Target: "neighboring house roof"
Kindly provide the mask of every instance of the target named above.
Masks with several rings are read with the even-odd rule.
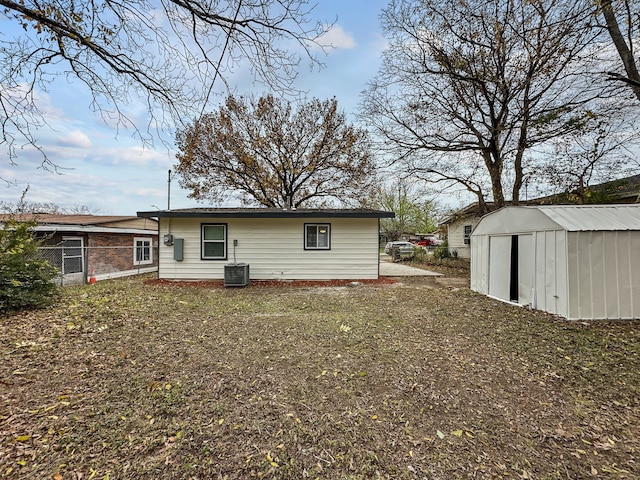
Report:
[[[125,221],[138,218],[134,216],[104,216],[81,214],[59,214],[37,213],[27,213],[23,214],[0,214],[0,221],[5,221],[11,218],[16,218],[23,221],[36,221],[40,224],[65,224],[88,225]]]
[[[34,221],[38,224],[35,228],[36,231],[57,231],[61,232],[68,231],[98,232],[129,233],[157,233],[157,221],[154,219],[142,219],[136,216],[120,216],[86,215],[82,214],[76,215],[27,213],[25,214],[0,214],[0,223],[5,222],[11,219],[16,219],[22,221]]]
[[[627,204],[640,203],[640,174],[636,175],[601,183],[587,187],[591,194],[597,194],[600,201],[591,203],[588,205],[596,205],[617,204],[622,203]],[[567,193],[560,193],[519,202],[523,206],[530,205],[575,205],[575,202],[571,202],[568,197]],[[446,225],[454,221],[470,217],[480,217],[478,201],[464,207],[454,212],[441,221],[440,225]],[[487,210],[491,212],[496,210],[496,205],[492,202],[486,202]],[[511,202],[506,202],[507,207]]]
[[[292,209],[270,208],[189,208],[187,209],[163,210],[136,212],[139,217],[150,218],[156,217],[161,218],[220,218],[224,217],[247,218],[342,218],[348,217],[357,218],[391,218],[395,217],[394,212],[364,209]]]
[[[587,203],[591,204],[628,203],[640,203],[640,174],[639,174],[585,187],[585,191],[588,192]],[[571,200],[571,195],[577,195],[576,191],[564,192],[534,199],[535,202],[541,204],[575,204],[576,202]]]
[[[470,217],[477,217],[481,216],[480,211],[479,202],[475,202],[452,213],[443,219],[440,223],[440,225],[446,225],[451,223],[455,221],[461,220]],[[486,206],[489,212],[496,210],[496,205],[492,202],[486,202]]]

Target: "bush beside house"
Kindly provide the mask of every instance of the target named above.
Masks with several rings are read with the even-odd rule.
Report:
[[[54,280],[60,274],[58,270],[40,256],[39,249],[40,243],[35,237],[33,230],[36,222],[19,222],[15,220],[9,220],[3,224],[0,230],[0,312],[29,308],[38,308],[48,305],[55,299],[58,288]]]

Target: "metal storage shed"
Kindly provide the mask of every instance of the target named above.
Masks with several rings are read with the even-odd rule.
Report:
[[[640,319],[640,204],[619,205],[525,206],[503,208],[484,216],[471,234],[471,289],[503,301],[529,306],[573,320],[584,319]]]

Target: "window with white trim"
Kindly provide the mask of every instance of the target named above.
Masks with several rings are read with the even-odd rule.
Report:
[[[469,245],[470,243],[470,236],[472,232],[472,225],[464,225],[464,243],[465,245]]]
[[[326,250],[330,249],[330,242],[331,224],[305,224],[305,242],[304,246],[305,250]]]
[[[227,224],[201,224],[201,259],[206,260],[225,260],[227,257]]]
[[[134,253],[133,264],[138,265],[153,264],[152,253],[152,238],[134,238]]]

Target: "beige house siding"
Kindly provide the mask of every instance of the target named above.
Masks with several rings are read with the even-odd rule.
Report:
[[[104,227],[108,227],[126,229],[134,229],[149,230],[155,232],[157,229],[158,224],[155,220],[147,218],[133,218],[125,220],[109,222],[99,223],[100,226]]]
[[[471,259],[471,251],[470,244],[464,244],[464,229],[465,225],[470,225],[472,231],[481,219],[478,217],[469,217],[464,219],[455,220],[448,224],[448,243],[450,252],[457,252],[457,256],[460,258]]]
[[[192,280],[203,279],[222,279],[224,275],[224,265],[235,262],[250,264],[250,278],[256,280],[285,280],[378,279],[378,218],[325,218],[162,218],[160,229],[160,261],[159,278]],[[201,224],[227,224],[227,260],[201,260]],[[331,250],[304,250],[304,223],[326,223],[331,225]],[[174,246],[163,245],[162,238],[167,233],[173,234],[174,239],[184,239],[183,261],[174,261]],[[237,240],[234,257],[233,240]]]

